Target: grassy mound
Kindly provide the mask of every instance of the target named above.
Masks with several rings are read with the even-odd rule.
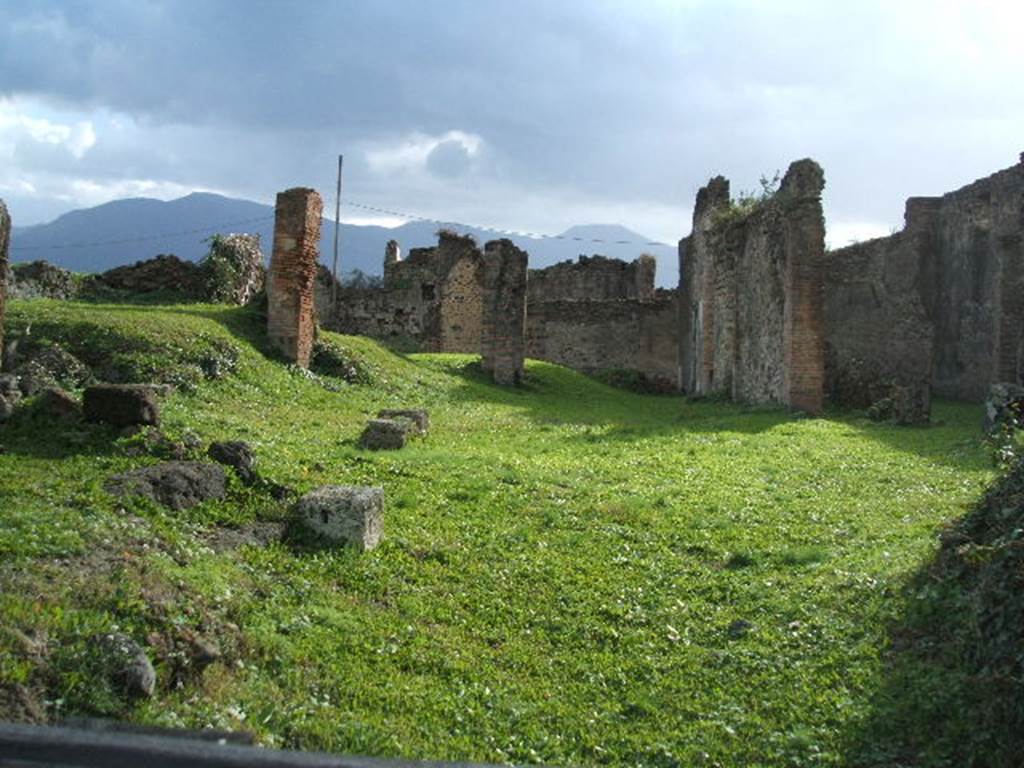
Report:
[[[192,370],[163,406],[165,435],[192,444],[241,438],[254,446],[265,476],[303,492],[326,483],[383,485],[387,501],[384,543],[365,556],[267,534],[288,517],[287,504],[232,480],[227,498],[178,513],[106,495],[102,484],[110,474],[157,460],[133,439],[96,425],[50,423],[28,410],[0,434],[0,717],[52,719],[71,714],[107,714],[149,724],[250,729],[266,744],[414,758],[619,765],[840,765],[850,731],[869,719],[885,675],[883,653],[908,580],[935,551],[943,521],[962,515],[992,476],[973,407],[939,402],[933,428],[905,429],[869,422],[858,413],[803,420],[783,411],[624,393],[552,364],[529,362],[526,387],[512,391],[491,385],[469,355],[398,355],[366,339],[324,334],[319,373],[298,372],[266,355],[261,317],[251,310],[204,306],[117,306],[14,301],[10,320],[42,341],[62,342],[93,365],[115,358],[134,376]],[[129,702],[98,676],[93,637],[120,630],[145,647],[157,665],[158,687],[153,700]],[[365,453],[355,443],[365,420],[384,407],[426,407],[431,412],[432,434],[399,452]],[[196,374],[211,349],[235,352],[229,373],[218,377]],[[218,658],[195,651],[214,641]]]

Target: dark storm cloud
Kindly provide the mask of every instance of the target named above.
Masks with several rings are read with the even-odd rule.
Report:
[[[653,236],[683,235],[696,186],[721,171],[743,189],[797,157],[813,155],[826,166],[830,210],[849,220],[895,221],[908,194],[936,192],[1014,160],[1011,134],[1023,111],[1010,97],[1014,48],[986,39],[1012,20],[991,18],[993,30],[961,21],[971,8],[944,4],[703,3],[515,2],[110,2],[8,2],[0,35],[0,95],[37,99],[86,114],[104,111],[133,118],[137,135],[112,136],[101,130],[95,147],[80,159],[79,172],[106,178],[130,167],[134,176],[219,188],[265,199],[282,186],[306,182],[330,189],[334,153],[345,151],[351,192],[375,202],[413,209],[445,204],[447,217],[500,215],[511,188],[531,190],[545,209],[560,198],[573,215],[589,200],[605,211],[675,207],[679,219]],[[427,172],[422,178],[394,163],[370,167],[368,152],[401,151],[413,135],[442,141],[410,156]],[[462,142],[443,138],[453,130],[481,139],[483,148],[474,159]],[[530,226],[531,221],[500,221],[507,226]]]

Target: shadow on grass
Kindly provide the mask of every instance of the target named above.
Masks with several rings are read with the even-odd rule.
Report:
[[[747,406],[712,397],[693,401],[682,396],[642,395],[613,388],[577,372],[549,363],[529,360],[523,385],[516,388],[496,386],[476,361],[465,363],[446,363],[440,366],[448,374],[463,380],[452,396],[455,401],[510,405],[539,425],[572,424],[603,428],[599,434],[583,434],[569,439],[587,443],[597,440],[630,442],[685,433],[704,434],[727,433],[753,435],[800,422],[808,417],[778,406]],[[966,403],[936,402],[934,424],[923,427],[907,427],[869,421],[862,412],[834,409],[827,412],[820,419],[842,425],[856,434],[889,448],[942,464],[968,470],[983,470],[989,459],[981,447],[979,406]]]
[[[119,454],[121,450],[116,442],[123,434],[118,428],[107,425],[90,423],[80,419],[70,419],[48,416],[33,404],[18,409],[10,421],[6,422],[0,430],[0,443],[5,453],[54,460],[86,455],[99,457]]]
[[[1008,766],[1024,764],[1024,602],[1021,598],[1024,574],[1024,464],[1002,477],[972,511],[945,533],[941,550],[906,587],[904,615],[891,627],[884,684],[874,697],[872,714],[850,738],[847,763],[854,766]]]

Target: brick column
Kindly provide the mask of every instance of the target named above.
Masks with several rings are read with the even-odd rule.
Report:
[[[494,382],[501,385],[518,385],[523,378],[525,350],[524,328],[525,324],[528,254],[506,239],[486,243],[484,251],[483,330],[482,335],[482,368],[493,375]]]
[[[6,296],[8,288],[7,284],[9,264],[9,248],[11,220],[3,200],[0,200],[0,362],[3,358],[5,310]]]
[[[270,343],[290,361],[304,368],[308,367],[315,334],[315,310],[314,291],[318,265],[322,207],[322,199],[314,189],[294,188],[277,194],[272,258],[267,286],[268,300],[268,336]]]
[[[784,257],[785,261],[783,335],[783,401],[789,406],[816,415],[824,407],[824,219],[821,201],[824,179],[823,170],[813,160],[801,160],[792,163],[779,189],[780,202],[786,207]]]

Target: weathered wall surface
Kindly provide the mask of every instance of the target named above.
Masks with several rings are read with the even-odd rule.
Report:
[[[577,262],[567,261],[542,269],[529,270],[528,302],[567,300],[651,299],[654,295],[656,259],[646,254],[631,262],[595,255],[590,257],[580,256]]]
[[[933,379],[935,391],[940,395],[973,400],[984,399],[992,382],[1022,382],[1024,319],[1024,161],[1019,164],[941,197],[935,229],[937,260],[930,311],[935,325],[935,360]]]
[[[825,305],[828,346],[828,389],[830,397],[841,404],[860,405],[878,397],[889,384],[914,385],[929,381],[936,395],[972,400],[984,399],[992,382],[1024,382],[1024,162],[940,197],[908,199],[903,232],[830,253]]]
[[[792,163],[776,195],[745,212],[730,204],[728,181],[718,176],[698,193],[692,234],[680,242],[679,352],[684,390],[695,394],[726,393],[738,400],[757,403],[775,402],[815,413],[822,408],[824,380],[824,316],[823,312],[824,222],[820,197],[825,182],[820,167],[808,159]]]
[[[383,339],[405,338],[415,342],[423,351],[479,353],[482,328],[483,256],[473,239],[441,230],[437,247],[412,249],[407,259],[401,260],[397,243],[389,243],[385,255],[383,288],[344,289],[340,292],[337,311],[327,325],[334,330]]]
[[[495,383],[508,386],[517,385],[522,381],[525,358],[525,333],[528,255],[506,239],[487,242],[484,249],[483,322],[481,361],[482,368],[491,374]]]
[[[925,297],[933,288],[929,285],[927,267],[934,244],[926,218],[932,213],[908,203],[906,231],[893,236],[876,239],[833,251],[829,254],[825,290],[826,352],[826,391],[830,402],[851,407],[866,407],[890,394],[892,386],[920,386],[930,384],[932,376],[934,329],[925,307]]]
[[[9,249],[11,222],[5,203],[0,198],[0,360],[3,360],[5,314],[6,308],[6,300],[9,276]]]
[[[677,291],[660,291],[648,300],[628,299],[596,300],[560,300],[529,303],[527,307],[526,353],[528,357],[558,363],[579,371],[594,373],[615,369],[638,371],[665,389],[676,389],[678,376],[677,355]]]
[[[308,367],[316,330],[315,285],[318,267],[318,247],[321,225],[322,201],[317,191],[306,188],[294,188],[276,195],[274,243],[267,289],[268,297],[268,341],[289,360],[303,367]]]

